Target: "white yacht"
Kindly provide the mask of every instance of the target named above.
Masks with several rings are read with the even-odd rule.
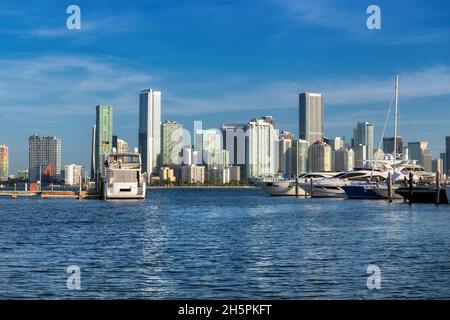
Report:
[[[268,193],[273,196],[296,196],[296,190],[295,186],[296,180],[294,179],[290,179],[288,180],[279,180],[267,181],[262,184],[263,189]],[[298,177],[299,184],[298,193],[299,196],[305,196],[305,189],[301,186],[306,182],[310,182],[312,178],[313,181],[336,175],[336,172],[315,172],[303,174]]]
[[[332,177],[328,177],[320,179],[313,181],[311,193],[311,183],[309,182],[304,183],[300,184],[301,188],[305,190],[309,194],[313,197],[326,197],[345,198],[346,194],[342,187],[350,183],[355,182],[365,182],[371,179],[381,181],[385,180],[388,174],[384,172],[378,170],[362,169],[357,169],[347,172],[340,173]]]
[[[141,172],[141,155],[137,152],[118,153],[113,148],[113,152],[105,155],[103,185],[103,199],[144,199],[146,192],[146,185],[145,178]]]

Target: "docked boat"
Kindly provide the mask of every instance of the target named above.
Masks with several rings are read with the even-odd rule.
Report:
[[[261,185],[266,192],[272,196],[296,196],[296,179],[290,179],[288,180],[279,180],[267,181],[262,184]],[[312,178],[313,181],[321,179],[335,175],[337,174],[333,172],[315,172],[303,174],[298,177],[299,184],[298,193],[299,196],[303,196],[308,195],[303,187],[301,187],[310,182]]]
[[[347,172],[340,173],[334,176],[320,179],[313,181],[313,184],[309,183],[301,183],[300,187],[313,197],[320,197],[324,198],[326,197],[343,198],[347,197],[345,192],[342,187],[347,185],[353,182],[365,182],[371,178],[375,180],[378,179],[381,181],[385,179],[387,175],[382,172],[377,170],[361,169],[354,169],[354,170]],[[311,190],[311,185],[312,187],[312,193]]]
[[[141,162],[141,155],[137,152],[118,153],[113,148],[113,152],[105,155],[103,185],[103,199],[144,199],[146,194],[146,185],[145,178],[141,172],[142,163]]]
[[[436,185],[429,185],[427,186],[416,186],[411,189],[411,191],[409,187],[402,187],[395,190],[395,193],[411,203],[437,203],[436,193]],[[450,196],[450,187],[448,186],[446,187],[441,187],[439,197],[439,204],[449,204]]]

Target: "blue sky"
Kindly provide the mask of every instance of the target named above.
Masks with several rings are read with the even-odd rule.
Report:
[[[261,115],[274,115],[278,129],[298,133],[298,92],[317,91],[325,93],[325,133],[330,137],[341,135],[350,138],[357,121],[369,121],[375,124],[377,146],[393,89],[394,75],[400,73],[400,134],[408,141],[423,139],[430,141],[434,157],[444,150],[444,136],[450,135],[450,119],[447,115],[450,105],[450,4],[445,0],[375,1],[226,0],[82,1],[4,1],[0,1],[0,143],[10,145],[10,174],[27,167],[27,139],[30,134],[55,135],[63,139],[63,164],[74,163],[89,164],[91,126],[95,120],[95,104],[113,104],[115,132],[135,147],[137,143],[138,96],[140,89],[151,88],[162,90],[162,120],[177,120],[191,130],[194,120],[203,120],[204,128],[214,128],[225,122],[244,122]],[[366,9],[372,3],[381,7],[382,30],[367,30],[366,25]],[[81,7],[81,30],[67,30],[66,25],[66,9],[71,3]]]

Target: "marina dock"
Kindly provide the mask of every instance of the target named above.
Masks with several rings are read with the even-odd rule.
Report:
[[[0,197],[9,197],[13,199],[17,199],[19,197],[36,197],[44,199],[81,199],[79,200],[88,199],[94,199],[96,200],[101,199],[101,194],[95,191],[70,191],[64,190],[66,191],[50,190],[45,190],[43,191],[0,191]]]

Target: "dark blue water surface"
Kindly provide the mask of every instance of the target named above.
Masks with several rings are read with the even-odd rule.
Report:
[[[112,202],[89,200],[0,199],[0,298],[43,298],[47,299],[86,298],[112,299],[123,298],[164,299],[345,299],[450,298],[450,206],[412,205],[397,202],[327,199],[298,199],[287,197],[267,197],[261,189],[151,189],[145,202]],[[66,283],[68,276],[66,269],[70,264],[81,267],[81,290],[68,290]],[[369,290],[366,284],[368,276],[366,269],[370,263],[381,268],[381,289]]]

